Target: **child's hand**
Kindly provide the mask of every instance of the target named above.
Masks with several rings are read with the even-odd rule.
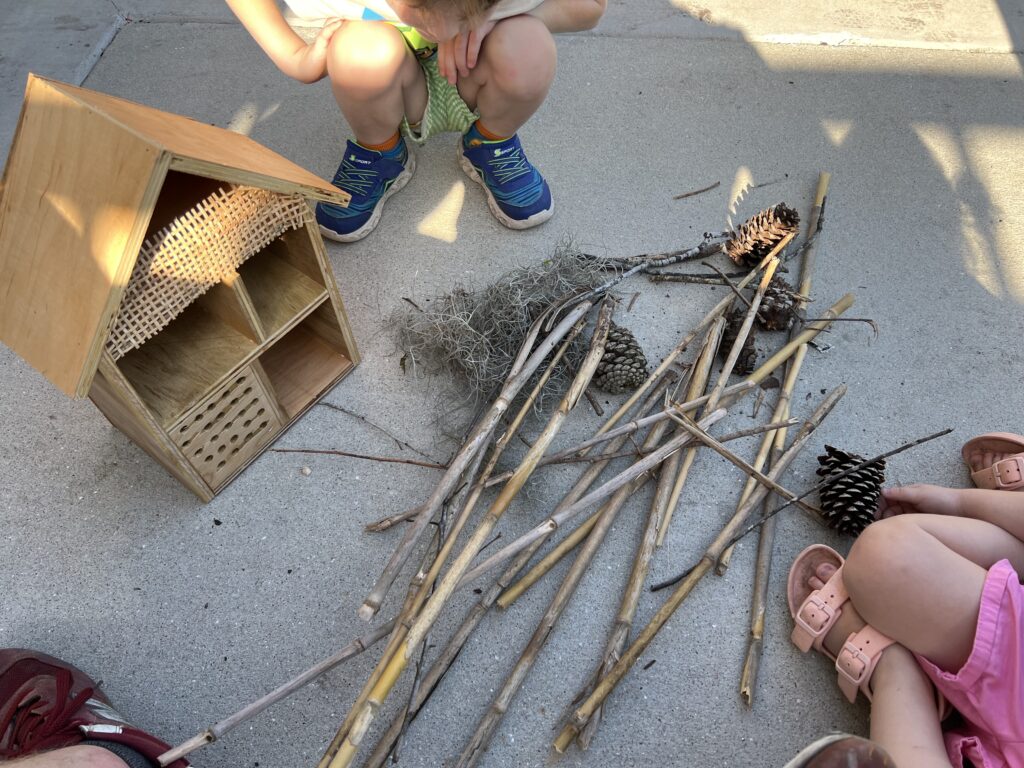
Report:
[[[912,514],[917,513],[959,516],[963,514],[960,492],[955,489],[925,484],[915,484],[907,486],[888,488],[883,488],[879,508],[879,520],[901,514]]]
[[[459,77],[467,77],[469,73],[477,64],[483,40],[495,26],[496,22],[489,21],[467,32],[461,32],[452,38],[438,44],[438,64],[441,75],[447,79],[452,85],[456,85]]]
[[[295,51],[287,61],[281,63],[280,67],[285,74],[304,83],[313,83],[323,78],[327,73],[327,57],[328,47],[332,37],[344,25],[344,20],[336,19],[327,23],[313,42]]]

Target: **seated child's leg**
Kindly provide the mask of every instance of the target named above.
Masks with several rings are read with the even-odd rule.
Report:
[[[423,72],[401,34],[393,25],[383,22],[349,21],[332,37],[328,59],[328,72],[335,97],[358,142],[371,147],[388,142],[396,134],[404,116],[414,123],[422,117],[426,105],[427,93]]]
[[[467,104],[479,112],[480,120],[489,132],[501,137],[511,137],[534,113],[544,101],[554,78],[557,56],[553,37],[542,21],[530,16],[517,16],[499,22],[483,41],[478,63],[467,78],[460,78],[458,84],[460,95]]]
[[[870,721],[870,737],[886,750],[899,768],[951,768],[936,711],[936,695],[932,684],[912,654],[902,646],[892,645],[885,651],[876,668],[871,681],[873,696]]]
[[[973,647],[980,600],[988,568],[1000,559],[1008,559],[1018,569],[1024,567],[1024,543],[994,525],[971,519],[921,514],[907,514],[880,521],[867,528],[856,541],[844,568],[844,579],[852,602],[861,616],[876,629],[912,651],[921,654],[943,669],[956,672],[964,665]]]
[[[94,746],[72,746],[8,762],[0,762],[3,767],[18,768],[127,768],[127,764],[108,750]]]

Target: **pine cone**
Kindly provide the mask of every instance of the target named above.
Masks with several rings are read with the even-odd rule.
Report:
[[[880,460],[825,486],[820,492],[821,508],[825,514],[828,525],[841,533],[856,536],[875,520],[875,516],[885,477],[885,460]],[[825,445],[826,454],[818,457],[819,467],[816,473],[826,479],[864,461],[864,457]]]
[[[745,309],[736,309],[729,313],[719,349],[719,355],[723,358],[727,357],[735,342],[746,315]],[[757,351],[755,346],[754,329],[751,327],[733,369],[734,373],[745,376],[753,372],[757,364]]]
[[[732,235],[725,245],[726,252],[735,263],[750,268],[757,266],[760,262],[786,235],[797,231],[800,219],[798,212],[782,203],[760,212],[740,226]]]
[[[792,286],[779,276],[775,275],[768,285],[757,312],[756,319],[765,330],[771,331],[788,330],[794,322],[795,310],[795,303]]]
[[[612,394],[619,394],[633,391],[645,381],[648,374],[646,357],[631,331],[612,322],[610,328],[603,357],[597,366],[593,381],[597,388]]]

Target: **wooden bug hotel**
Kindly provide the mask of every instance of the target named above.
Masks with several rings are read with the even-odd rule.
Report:
[[[31,76],[0,191],[0,338],[69,397],[88,397],[109,420],[203,500],[210,500],[358,362],[358,353],[308,199],[347,204],[348,195],[245,136],[89,90]]]

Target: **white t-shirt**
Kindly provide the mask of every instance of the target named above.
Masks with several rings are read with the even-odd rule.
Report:
[[[385,0],[284,0],[297,19],[307,23],[332,18],[399,21],[398,17]],[[492,20],[502,19],[527,12],[540,5],[543,0],[499,0],[492,9],[488,18]]]

